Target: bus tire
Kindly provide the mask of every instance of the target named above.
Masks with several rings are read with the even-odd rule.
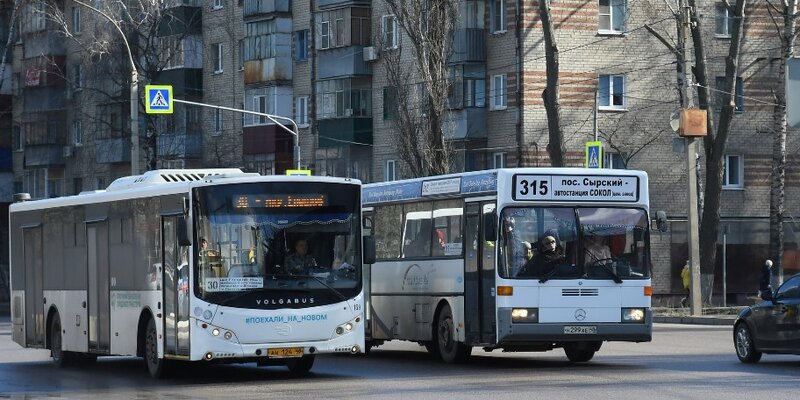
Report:
[[[144,349],[143,356],[146,368],[150,376],[158,379],[166,377],[167,369],[167,359],[159,358],[158,349],[158,335],[154,319],[150,318],[144,333]]]
[[[315,355],[307,355],[302,357],[290,360],[285,363],[290,372],[291,373],[297,375],[304,375],[308,373],[312,369],[315,359]]]
[[[66,367],[72,364],[75,358],[75,354],[71,352],[65,351],[62,348],[62,331],[59,314],[55,313],[51,319],[50,328],[50,341],[51,357],[54,363],[59,367]]]
[[[439,351],[439,355],[444,362],[449,363],[460,363],[466,361],[471,353],[472,347],[457,341],[455,328],[451,309],[449,305],[444,305],[440,311],[437,319],[436,346]]]
[[[591,343],[585,342],[579,342],[573,343],[564,346],[564,350],[566,355],[570,362],[576,363],[579,362],[586,362],[590,361],[593,357],[595,353],[599,348],[595,345]]]

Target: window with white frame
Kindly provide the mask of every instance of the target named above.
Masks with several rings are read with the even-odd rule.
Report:
[[[73,121],[73,144],[76,146],[81,146],[82,144],[82,121],[80,120],[77,120]]]
[[[215,10],[222,9],[223,7],[223,1],[221,0],[212,0],[212,9]]]
[[[484,0],[464,0],[461,7],[461,15],[463,15],[463,28],[468,29],[484,29],[485,19],[485,4]]]
[[[80,7],[76,6],[72,8],[71,16],[72,18],[72,24],[73,34],[80,34],[81,32],[81,16]]]
[[[268,111],[268,107],[270,102],[268,100],[269,97],[266,95],[259,96],[255,96],[253,101],[254,101],[253,107],[256,112],[272,114],[272,113]],[[265,124],[269,121],[266,116],[260,115],[256,117],[257,124]]]
[[[331,47],[330,26],[330,21],[321,21],[320,38],[320,49],[327,49]]]
[[[491,0],[491,28],[493,33],[504,32],[506,31],[506,4],[505,0]]]
[[[740,189],[744,187],[744,168],[743,157],[740,155],[725,155],[724,164],[723,189]]]
[[[730,38],[731,36],[733,25],[733,19],[729,8],[722,2],[718,2],[715,7],[715,36],[722,38]]]
[[[624,75],[600,75],[598,81],[598,108],[602,110],[623,110],[627,107],[625,95],[625,79]]]
[[[598,31],[602,33],[623,33],[625,29],[626,9],[626,0],[599,0],[598,21]]]
[[[392,181],[396,180],[396,164],[395,160],[388,160],[385,162],[384,177],[384,181]]]
[[[493,163],[492,167],[495,168],[504,168],[506,165],[506,153],[504,152],[496,152],[494,153],[493,154]]]
[[[296,103],[295,118],[298,127],[306,127],[309,125],[308,116],[308,96],[301,96],[296,99]]]
[[[493,110],[501,110],[505,109],[507,105],[506,92],[506,85],[507,79],[505,73],[500,75],[495,75],[492,77],[490,90],[492,99],[490,104]]]
[[[215,136],[221,134],[223,130],[223,114],[221,109],[214,109],[213,117],[214,123],[214,129],[213,133]]]
[[[214,73],[223,73],[223,43],[217,43],[212,45],[212,60]]]
[[[384,49],[396,49],[399,44],[399,40],[398,36],[399,32],[397,27],[396,18],[394,15],[386,15],[382,17],[382,37],[383,45]]]

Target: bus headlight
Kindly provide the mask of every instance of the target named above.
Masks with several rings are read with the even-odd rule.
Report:
[[[515,323],[538,323],[538,308],[513,308],[511,312],[512,322]]]
[[[220,332],[221,331],[217,328],[213,328],[211,332],[213,336],[219,336]]]
[[[361,319],[360,317],[356,317],[356,318],[352,320],[340,325],[335,328],[335,335],[341,335],[349,333],[355,329],[358,325]]]
[[[645,309],[641,308],[622,308],[621,321],[624,323],[643,323],[645,319]]]

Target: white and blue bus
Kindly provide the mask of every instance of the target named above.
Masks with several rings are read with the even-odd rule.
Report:
[[[418,342],[447,362],[464,361],[475,346],[490,351],[545,351],[562,347],[571,362],[589,361],[604,341],[650,342],[652,328],[651,289],[650,230],[647,174],[641,171],[564,168],[520,168],[472,172],[364,185],[362,196],[365,232],[374,237],[377,261],[364,269],[367,292],[367,346],[375,346],[393,338]]]
[[[162,377],[176,361],[233,362],[255,362],[261,365],[285,365],[294,372],[308,372],[317,353],[356,353],[364,351],[362,256],[375,246],[362,247],[360,202],[361,186],[359,180],[297,176],[262,176],[233,169],[210,170],[160,170],[116,180],[106,189],[61,198],[18,202],[10,206],[10,260],[13,340],[24,347],[50,349],[55,363],[62,365],[109,355],[142,356],[151,376]]]

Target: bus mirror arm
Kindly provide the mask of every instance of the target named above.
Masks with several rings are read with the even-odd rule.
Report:
[[[180,246],[190,246],[192,243],[189,233],[190,229],[189,228],[189,222],[187,218],[183,216],[178,217],[177,230],[177,235],[178,241]]]
[[[376,260],[376,249],[374,236],[363,236],[363,256],[365,264],[374,264]]]

